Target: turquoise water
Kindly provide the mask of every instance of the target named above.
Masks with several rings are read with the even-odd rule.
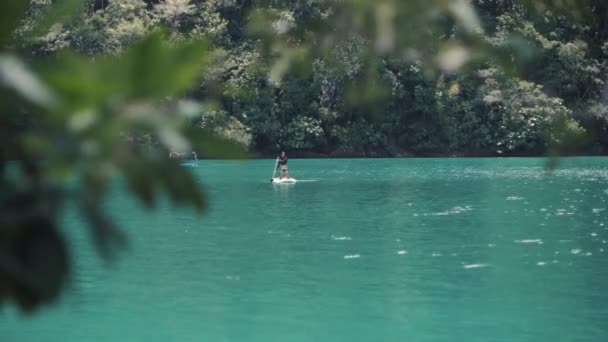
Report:
[[[72,287],[59,303],[28,319],[11,307],[0,309],[0,341],[485,341],[608,341],[608,158],[562,158],[560,168],[551,174],[544,172],[542,159],[452,159],[290,160],[291,175],[306,181],[293,185],[268,184],[273,161],[202,161],[191,170],[205,187],[212,205],[204,216],[166,204],[153,213],[142,209],[116,186],[108,206],[130,237],[130,246],[113,265],[106,265],[95,255],[78,215],[70,211],[65,216],[77,265]]]

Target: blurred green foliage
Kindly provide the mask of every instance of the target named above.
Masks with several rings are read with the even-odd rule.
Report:
[[[168,194],[176,203],[189,204],[202,211],[206,199],[188,172],[167,158],[168,151],[196,150],[209,156],[242,157],[244,148],[261,154],[283,149],[372,156],[473,154],[477,155],[606,152],[608,119],[605,91],[608,50],[608,29],[604,21],[608,7],[603,1],[453,0],[374,1],[280,0],[229,1],[225,0],[21,0],[0,3],[0,221],[0,299],[13,298],[26,310],[57,297],[69,274],[69,257],[57,224],[63,202],[75,201],[89,222],[96,246],[105,257],[126,241],[101,208],[108,183],[117,175],[122,175],[135,196],[151,207],[159,194]],[[66,187],[65,180],[78,175],[80,187]]]
[[[237,157],[243,154],[237,143],[229,142],[212,130],[197,128],[192,123],[203,112],[204,103],[182,100],[199,80],[209,60],[210,49],[205,39],[171,42],[162,31],[154,29],[144,30],[130,26],[138,34],[127,33],[125,27],[115,30],[116,39],[111,37],[104,44],[103,54],[88,56],[54,47],[69,47],[71,43],[60,43],[56,41],[72,35],[54,34],[51,40],[30,34],[41,27],[38,21],[27,17],[15,33],[21,38],[4,46],[0,55],[0,128],[1,157],[0,162],[0,300],[13,297],[24,310],[32,310],[42,303],[57,297],[69,274],[70,262],[65,242],[58,225],[61,208],[66,201],[72,201],[79,206],[91,229],[91,235],[103,256],[111,258],[114,250],[125,244],[123,236],[102,208],[108,184],[118,173],[124,177],[132,193],[147,206],[152,207],[159,194],[167,194],[175,203],[191,205],[199,211],[205,208],[206,202],[200,187],[187,170],[167,158],[168,150],[197,150],[209,156]],[[81,25],[73,20],[65,21],[65,11],[70,11],[73,1],[53,3],[63,10],[56,16],[52,8],[30,8],[29,15],[40,15],[41,20],[52,30],[57,30],[57,25]],[[121,19],[128,21],[143,13],[147,5],[137,2],[115,2],[106,8],[113,11],[109,25],[120,25]],[[26,7],[3,4],[0,12],[3,18],[22,18]],[[66,187],[66,181],[78,176],[79,187]],[[50,2],[32,2],[32,6],[51,6]],[[32,51],[39,57],[32,59],[23,51]],[[5,27],[6,32],[14,31],[18,22],[14,20],[15,27]],[[33,48],[19,45],[28,42],[34,43]]]

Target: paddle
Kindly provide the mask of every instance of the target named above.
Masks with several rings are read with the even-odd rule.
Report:
[[[273,170],[272,179],[271,177],[270,182],[272,182],[274,177],[275,177],[277,167],[279,162],[279,158],[277,157],[275,165]]]

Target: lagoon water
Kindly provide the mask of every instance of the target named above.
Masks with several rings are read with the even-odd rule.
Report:
[[[191,170],[205,188],[211,205],[204,215],[163,203],[154,211],[145,211],[116,185],[107,207],[129,235],[129,248],[112,264],[102,262],[92,248],[80,217],[69,209],[64,218],[76,264],[71,287],[56,305],[49,306],[30,318],[9,306],[0,307],[0,341],[367,341],[608,341],[608,158],[563,158],[556,172],[545,172],[543,159],[429,159],[289,160],[292,175],[306,181],[293,185],[268,184],[273,161],[201,161]]]

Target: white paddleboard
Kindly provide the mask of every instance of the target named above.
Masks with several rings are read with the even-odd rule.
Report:
[[[273,178],[272,181],[272,183],[279,184],[292,184],[297,182],[298,181],[294,178]]]

